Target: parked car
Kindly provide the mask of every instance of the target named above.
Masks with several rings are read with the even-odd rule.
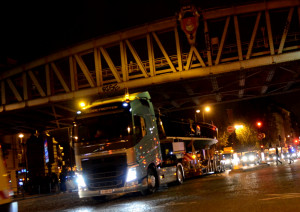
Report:
[[[261,160],[259,156],[256,152],[249,152],[245,153],[242,157],[242,165],[245,166],[243,165],[248,165],[252,164],[257,165],[261,162]]]

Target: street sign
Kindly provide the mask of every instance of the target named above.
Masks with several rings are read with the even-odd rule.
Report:
[[[260,140],[264,138],[265,136],[265,134],[263,133],[259,133],[257,136],[258,139]]]
[[[231,133],[234,132],[235,129],[234,126],[228,126],[227,128],[227,132]]]

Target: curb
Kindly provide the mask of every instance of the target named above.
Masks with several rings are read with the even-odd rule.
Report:
[[[17,197],[12,198],[12,202],[23,201],[21,200],[31,199],[38,198],[42,197],[56,195],[61,193],[48,193],[48,194],[32,195],[28,195]]]

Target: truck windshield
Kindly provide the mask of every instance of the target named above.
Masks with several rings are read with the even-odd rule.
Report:
[[[76,123],[77,125],[77,133],[79,142],[89,142],[89,144],[96,143],[94,144],[112,142],[116,142],[120,141],[125,142],[132,142],[132,117],[130,111],[124,111],[118,112],[108,114],[106,113],[103,114],[99,113],[93,114],[89,114],[78,119]]]

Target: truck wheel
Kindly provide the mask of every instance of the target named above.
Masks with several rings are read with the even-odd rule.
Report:
[[[184,178],[183,172],[181,166],[177,166],[176,172],[177,180],[176,181],[178,185],[179,185],[183,184]]]
[[[157,189],[158,185],[158,180],[157,176],[155,172],[152,168],[149,168],[148,171],[146,179],[147,183],[147,189],[141,191],[142,194],[145,195],[154,193]]]

